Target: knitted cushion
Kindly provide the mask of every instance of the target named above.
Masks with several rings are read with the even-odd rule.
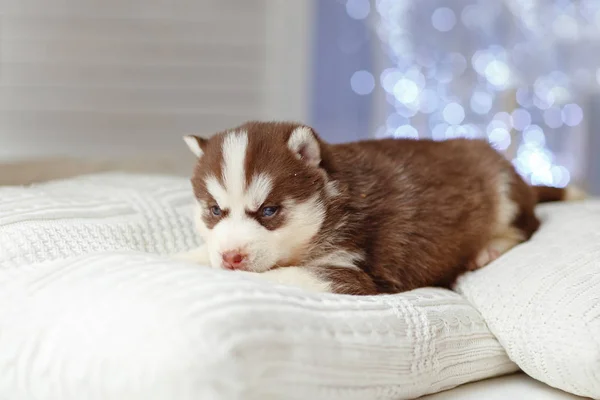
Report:
[[[260,400],[269,399],[407,399],[449,388],[467,382],[510,372],[517,369],[489,331],[479,313],[456,293],[441,289],[423,289],[401,295],[366,297],[310,294],[294,288],[274,286],[254,276],[205,268],[172,260],[167,254],[187,249],[197,244],[191,217],[192,194],[186,179],[112,174],[105,174],[23,188],[0,188],[0,398],[57,400],[104,399],[228,399]]]
[[[86,254],[124,249],[165,254],[182,251],[199,244],[191,218],[193,201],[189,180],[181,178],[127,174],[97,174],[23,188],[19,187],[0,187],[0,261],[3,266],[16,266]]]
[[[499,339],[513,361],[531,376],[550,385],[578,395],[600,398],[600,201],[589,201],[582,203],[544,205],[538,208],[538,213],[542,220],[542,227],[529,242],[516,248],[482,270],[466,275],[460,281],[457,288],[482,314],[491,330]]]

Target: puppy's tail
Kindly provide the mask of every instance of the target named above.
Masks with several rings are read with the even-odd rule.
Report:
[[[532,188],[537,198],[538,203],[552,202],[563,201],[576,201],[583,200],[587,197],[587,193],[580,188],[574,185],[570,185],[565,188],[560,188],[545,186],[533,186]]]

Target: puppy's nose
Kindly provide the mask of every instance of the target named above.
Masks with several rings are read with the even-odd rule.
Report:
[[[237,250],[233,251],[227,251],[222,254],[223,263],[225,268],[233,270],[241,268],[245,262],[246,256]]]

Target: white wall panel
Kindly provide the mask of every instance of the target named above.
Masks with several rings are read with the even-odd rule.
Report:
[[[267,117],[305,119],[309,74],[309,1],[257,0],[0,0],[0,160],[60,154],[107,156],[121,154],[183,151],[180,140],[181,133],[197,132],[207,134],[250,119]]]

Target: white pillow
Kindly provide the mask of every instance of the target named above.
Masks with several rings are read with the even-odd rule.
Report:
[[[538,213],[542,220],[541,228],[530,241],[516,248],[482,270],[464,276],[456,287],[483,315],[490,328],[507,351],[511,359],[529,375],[550,385],[578,395],[600,398],[600,201],[588,201],[581,203],[544,205],[538,208]]]
[[[450,388],[463,383],[510,372],[516,369],[489,331],[478,312],[456,293],[441,289],[424,289],[397,296],[361,297],[310,294],[295,289],[271,286],[261,280],[232,272],[198,267],[157,256],[129,253],[106,253],[6,270],[0,273],[0,392],[11,399],[125,399],[129,400],[184,399],[340,399],[408,399]]]
[[[192,219],[193,198],[191,186],[188,179],[156,175],[152,176],[129,174],[105,173],[34,185],[29,187],[0,187],[0,261],[3,266],[12,266],[64,258],[76,255],[125,249],[165,254],[183,251],[199,244]]]
[[[87,399],[228,399],[408,399],[516,370],[477,311],[456,293],[441,289],[423,289],[396,296],[359,297],[311,294],[292,288],[272,286],[256,277],[199,267],[170,259],[163,254],[187,249],[197,245],[191,221],[191,193],[186,179],[109,174],[45,184],[30,188],[0,188],[0,369],[0,396],[12,399],[76,400]]]

